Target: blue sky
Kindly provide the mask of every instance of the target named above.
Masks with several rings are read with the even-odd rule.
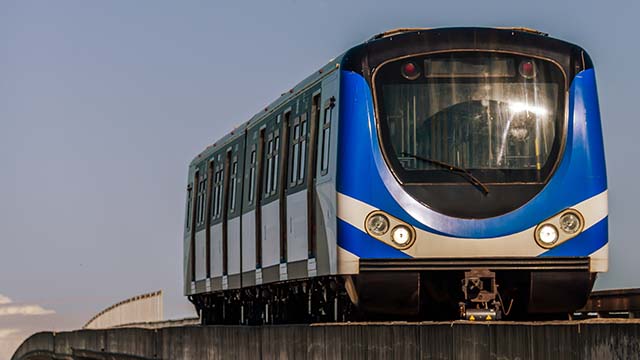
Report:
[[[191,306],[181,295],[181,242],[187,165],[193,156],[335,56],[375,33],[398,27],[492,26],[523,26],[535,28],[587,48],[594,61],[599,85],[610,189],[611,271],[597,281],[600,288],[640,286],[635,277],[639,269],[635,256],[640,250],[635,234],[639,148],[635,146],[639,125],[637,112],[639,73],[634,67],[640,54],[636,24],[640,3],[636,1],[450,1],[438,2],[416,1],[253,1],[219,2],[211,1],[0,1],[0,294],[6,305],[24,309],[20,315],[0,316],[0,348],[10,348],[36,329],[77,329],[96,312],[110,304],[139,293],[164,289],[166,316],[175,317],[191,315]],[[9,355],[0,350],[0,359]]]

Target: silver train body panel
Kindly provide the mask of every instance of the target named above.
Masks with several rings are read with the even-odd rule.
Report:
[[[262,268],[277,265],[280,263],[280,240],[279,217],[279,201],[274,201],[270,203],[262,206],[262,257]],[[248,238],[249,242],[256,237],[253,235]]]
[[[255,211],[251,211],[242,215],[242,263],[242,272],[248,272],[256,270],[256,259],[255,236]]]
[[[205,279],[207,274],[206,263],[206,247],[205,230],[197,232],[195,237],[196,249],[195,255],[196,263],[196,281]]]
[[[288,235],[287,258],[289,262],[303,260],[308,258],[307,227],[307,218],[306,214],[307,208],[307,195],[306,191],[300,191],[287,197],[287,217]]]
[[[211,227],[211,245],[210,249],[211,253],[210,255],[211,263],[211,278],[221,277],[223,274],[223,268],[222,245],[222,224],[216,224]]]
[[[287,221],[287,250],[285,263],[280,262],[280,200],[272,200],[261,207],[262,219],[261,240],[262,254],[262,266],[258,270],[256,266],[256,210],[252,209],[228,220],[227,234],[228,262],[227,275],[223,276],[223,227],[220,221],[210,227],[210,278],[206,279],[206,236],[203,230],[196,232],[195,250],[196,274],[194,281],[189,281],[191,230],[187,227],[184,237],[184,270],[186,295],[235,288],[229,279],[241,273],[240,287],[252,286],[285,280],[339,274],[339,250],[336,240],[337,228],[336,185],[335,181],[338,133],[339,79],[339,70],[335,65],[341,61],[340,56],[323,69],[323,73],[312,76],[295,87],[292,95],[284,96],[269,107],[270,111],[266,114],[260,114],[238,128],[255,129],[268,114],[281,112],[291,107],[289,103],[306,89],[313,86],[319,87],[321,109],[325,110],[325,104],[335,104],[329,130],[323,133],[323,113],[318,121],[316,156],[317,160],[315,185],[316,251],[315,258],[309,260],[307,205],[308,194],[306,188],[286,195]],[[198,158],[214,157],[218,162],[222,157],[216,152],[242,135],[244,131],[238,131],[233,135],[228,135],[216,143],[221,147],[210,147]],[[326,169],[321,164],[323,143],[329,147],[324,156],[328,157]],[[193,181],[197,157],[190,167],[189,180]],[[249,168],[245,166],[243,181],[249,181]],[[244,188],[243,182],[239,182],[238,188]],[[250,150],[245,149],[247,157]]]
[[[241,248],[240,237],[241,232],[240,225],[240,216],[228,220],[228,275],[233,275],[241,273],[241,256],[240,252]]]

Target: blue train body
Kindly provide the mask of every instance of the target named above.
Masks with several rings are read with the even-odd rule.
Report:
[[[599,201],[595,204],[598,215],[581,234],[552,249],[540,249],[539,253],[531,253],[530,256],[588,256],[606,247],[608,242],[606,197],[607,187],[604,151],[594,69],[589,69],[578,74],[571,85],[569,93],[568,126],[565,149],[558,168],[542,192],[523,206],[507,214],[487,219],[462,219],[443,215],[411,201],[395,183],[382,157],[376,130],[372,91],[362,76],[343,71],[341,87],[342,98],[338,179],[337,190],[341,194],[365,203],[399,218],[426,233],[455,238],[484,240],[512,235],[525,231],[562,211],[599,196]],[[407,258],[411,256],[376,240],[339,217],[338,246],[361,258]],[[597,270],[607,271],[606,262]],[[475,256],[473,252],[457,256]],[[509,242],[505,240],[504,246],[509,247]],[[424,256],[429,256],[428,249]]]

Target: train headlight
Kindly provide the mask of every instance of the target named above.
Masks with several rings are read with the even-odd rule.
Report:
[[[417,237],[415,229],[410,225],[399,219],[380,210],[375,210],[367,215],[364,222],[364,228],[367,233],[374,238],[382,242],[401,250],[409,249],[414,243]]]
[[[559,236],[558,231],[554,225],[549,224],[545,224],[538,228],[537,233],[537,237],[542,245],[549,246],[553,245],[557,241]]]
[[[392,241],[400,247],[404,247],[410,244],[412,240],[413,235],[411,230],[407,226],[403,225],[397,225],[392,231]]]
[[[577,209],[565,209],[565,210],[548,219],[547,219],[537,226],[534,232],[535,240],[540,247],[547,249],[549,249],[565,242],[579,235],[585,226],[585,220],[582,214]]]
[[[571,212],[567,212],[560,217],[560,227],[565,233],[570,234],[574,234],[578,232],[582,226],[582,221],[579,216],[575,213]]]
[[[372,215],[368,218],[366,226],[368,231],[372,234],[376,236],[381,236],[387,233],[389,229],[389,220],[385,215],[378,213]]]

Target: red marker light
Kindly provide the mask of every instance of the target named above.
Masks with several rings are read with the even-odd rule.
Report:
[[[413,63],[409,63],[405,65],[405,69],[404,69],[407,74],[414,73],[415,73],[416,68],[414,64]]]
[[[527,79],[531,79],[535,77],[535,67],[533,62],[531,61],[524,61],[520,63],[519,71],[520,75],[525,78]]]
[[[401,71],[402,76],[409,80],[413,80],[417,79],[420,75],[420,71],[416,65],[412,62],[407,62],[402,66]]]

